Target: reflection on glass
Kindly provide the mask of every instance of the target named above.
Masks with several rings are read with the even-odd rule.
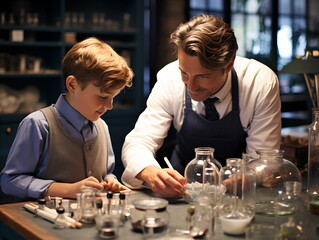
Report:
[[[279,1],[279,14],[290,14],[291,12],[291,0],[283,0]]]
[[[260,6],[259,10],[261,14],[266,14],[270,15],[272,12],[272,0],[262,0],[260,4]]]
[[[292,55],[292,44],[291,40],[292,36],[292,32],[291,25],[286,23],[287,24],[280,24],[280,27],[277,33],[277,38],[278,42],[277,43],[279,55],[282,58],[290,58]],[[281,20],[285,20],[285,22],[290,22],[290,19],[286,18],[287,19],[281,18]]]
[[[244,44],[245,40],[245,36],[244,19],[244,15],[242,14],[233,14],[232,19],[232,26],[235,32],[238,45],[238,48],[237,55],[241,56],[245,56],[245,48]]]
[[[306,1],[302,0],[294,0],[294,13],[296,14],[300,14],[302,15],[306,13]]]
[[[221,0],[209,0],[209,7],[210,9],[222,11],[223,9],[223,1]]]
[[[304,52],[306,48],[307,43],[306,38],[306,21],[304,18],[300,17],[296,17],[293,22],[294,22],[294,32],[293,36],[294,36],[293,42],[297,43],[296,44],[295,49],[295,54],[293,55],[298,55],[303,56],[305,52]]]
[[[201,9],[206,8],[206,0],[190,0],[190,7],[193,8],[197,8]]]
[[[258,0],[247,0],[246,3],[245,9],[247,13],[257,13],[259,9],[260,5],[260,1]]]
[[[243,0],[232,0],[231,3],[231,11],[234,12],[240,12],[244,11],[244,9],[245,5]]]
[[[192,10],[194,11],[190,11],[190,17],[193,17],[201,14],[205,14],[206,13],[203,9],[202,11],[196,10],[198,11]]]

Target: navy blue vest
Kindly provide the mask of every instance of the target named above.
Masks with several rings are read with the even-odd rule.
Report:
[[[195,156],[195,147],[211,147],[215,149],[214,156],[224,167],[227,158],[236,157],[241,157],[242,153],[246,151],[246,139],[247,135],[241,124],[239,112],[238,82],[237,75],[234,69],[232,71],[231,83],[232,85],[231,89],[232,97],[232,111],[221,119],[214,121],[209,121],[192,110],[192,105],[190,97],[187,90],[185,95],[186,101],[186,105],[184,113],[184,119],[183,124],[180,130],[177,134],[177,145],[176,145],[172,155],[171,160],[173,167],[182,174],[184,174],[184,170],[186,166]]]

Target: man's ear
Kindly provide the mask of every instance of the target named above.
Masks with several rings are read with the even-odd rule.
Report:
[[[68,91],[68,92],[72,93],[76,92],[74,91],[79,87],[78,82],[75,76],[71,75],[69,75],[66,80],[66,87]]]
[[[234,58],[233,58],[226,68],[226,71],[227,73],[232,70],[234,63]]]

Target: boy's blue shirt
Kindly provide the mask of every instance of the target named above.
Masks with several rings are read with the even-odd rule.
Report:
[[[0,175],[1,185],[2,191],[8,194],[14,195],[22,199],[35,198],[41,198],[49,185],[55,181],[36,178],[46,168],[48,161],[49,139],[49,128],[46,119],[41,111],[37,111],[30,114],[20,122],[17,134],[9,152],[6,164]],[[62,126],[75,138],[81,140],[88,141],[97,136],[97,131],[95,126],[71,106],[65,99],[65,95],[61,94],[54,107],[57,113],[58,118],[61,122]],[[112,174],[115,164],[115,159],[108,128],[105,123],[106,134],[108,137],[108,164],[107,168],[108,176],[115,176]],[[84,124],[90,124],[92,130],[87,132],[82,136],[81,130]]]

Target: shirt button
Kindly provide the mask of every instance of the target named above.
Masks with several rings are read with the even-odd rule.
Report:
[[[88,144],[86,147],[86,150],[90,150],[91,148],[90,144],[89,146]]]

